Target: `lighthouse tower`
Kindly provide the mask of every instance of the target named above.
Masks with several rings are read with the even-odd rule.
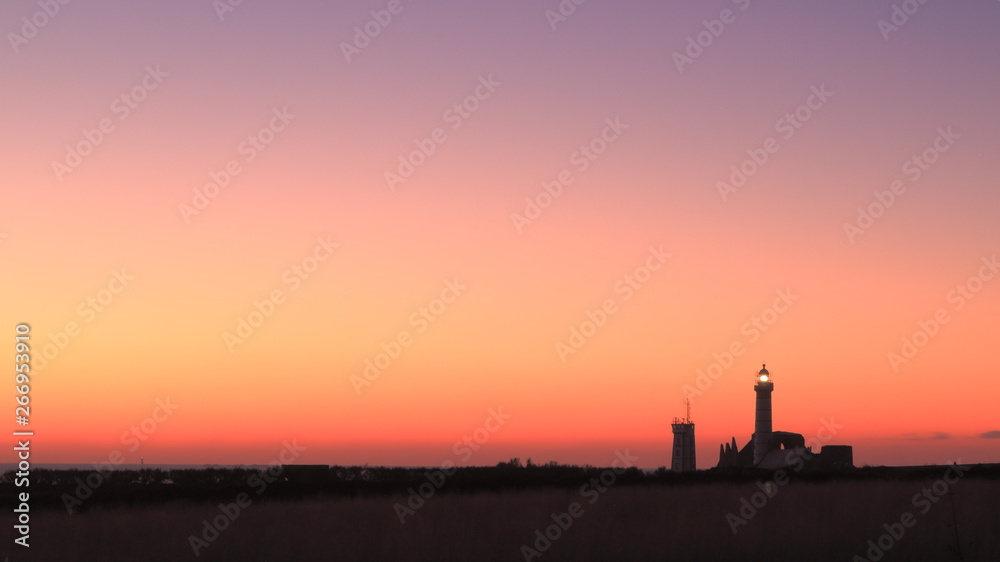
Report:
[[[695,425],[691,419],[690,408],[690,400],[687,400],[687,417],[683,420],[676,418],[672,422],[673,440],[673,447],[671,469],[676,472],[696,471],[695,450]]]
[[[772,432],[772,419],[771,396],[773,389],[773,382],[765,363],[756,376],[756,382],[754,389],[756,396],[756,404],[755,427],[753,438],[754,465],[759,465],[771,448]]]

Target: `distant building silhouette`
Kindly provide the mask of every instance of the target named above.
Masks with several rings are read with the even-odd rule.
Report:
[[[696,471],[695,441],[695,425],[691,419],[690,410],[690,400],[687,403],[687,418],[683,420],[676,418],[673,420],[672,429],[674,436],[671,469],[676,472]]]
[[[772,416],[771,397],[774,387],[773,381],[770,380],[770,374],[766,369],[766,363],[757,374],[757,381],[754,387],[756,397],[755,422],[753,438],[754,448],[754,465],[758,465],[763,461],[766,454],[771,450],[772,436]]]
[[[766,363],[757,374],[754,389],[756,396],[755,421],[754,432],[750,440],[742,449],[738,448],[735,438],[729,443],[720,445],[718,468],[737,467],[753,467],[769,469],[778,469],[792,466],[828,469],[849,468],[853,467],[853,449],[849,446],[823,446],[820,451],[814,453],[810,447],[806,447],[804,438],[801,434],[772,430],[772,418],[771,395],[774,389],[773,377],[766,368]]]

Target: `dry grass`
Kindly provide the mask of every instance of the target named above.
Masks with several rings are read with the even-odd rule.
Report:
[[[497,494],[437,495],[401,526],[391,507],[399,498],[314,499],[297,501],[255,501],[202,553],[198,560],[306,560],[503,561],[522,560],[521,545],[534,543],[535,531],[551,523],[550,513],[563,513],[574,500],[583,504],[584,513],[537,561],[737,560],[851,560],[856,553],[864,557],[867,541],[883,534],[882,524],[898,521],[904,511],[914,512],[917,522],[882,560],[959,560],[948,546],[954,543],[951,506],[947,497],[922,515],[910,500],[933,481],[839,481],[821,484],[791,483],[785,486],[734,536],[725,515],[740,508],[740,499],[758,491],[754,484],[713,483],[688,486],[613,486],[592,505],[575,490],[546,490]],[[203,519],[219,514],[215,506],[173,503],[145,508],[97,509],[74,517],[61,512],[39,512],[32,518],[32,560],[194,560],[187,536],[201,533]],[[1000,552],[1000,482],[969,479],[955,484],[957,512],[965,560],[999,560]]]

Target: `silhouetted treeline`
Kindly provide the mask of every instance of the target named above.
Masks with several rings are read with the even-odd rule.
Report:
[[[288,465],[265,468],[232,468],[111,470],[107,471],[32,469],[30,488],[18,488],[14,486],[15,470],[0,475],[0,496],[7,505],[13,505],[18,492],[29,490],[33,509],[53,508],[70,509],[76,514],[98,506],[144,504],[177,500],[229,501],[240,492],[248,492],[256,500],[282,500],[318,496],[370,496],[404,494],[426,482],[434,482],[437,494],[493,492],[542,488],[576,488],[600,479],[605,471],[614,471],[614,486],[657,485],[687,485],[718,481],[745,482],[773,478],[773,471],[743,468],[676,473],[661,467],[652,472],[634,468],[615,468],[555,464],[523,464],[516,458],[491,467],[423,468],[364,466]],[[788,475],[792,481],[817,482],[848,479],[879,480],[931,480],[943,477],[946,466],[866,467],[834,472],[804,471]],[[1000,464],[971,465],[966,478],[1000,479]]]

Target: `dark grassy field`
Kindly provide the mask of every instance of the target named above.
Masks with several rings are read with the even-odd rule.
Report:
[[[842,480],[818,483],[793,481],[783,486],[734,534],[725,515],[738,515],[742,500],[761,490],[756,483],[714,482],[679,485],[618,485],[582,496],[578,488],[460,494],[438,492],[401,525],[392,507],[405,496],[389,496],[279,500],[258,496],[195,558],[188,536],[202,536],[203,521],[221,514],[216,504],[183,501],[143,507],[100,507],[72,516],[58,509],[33,512],[30,557],[3,545],[11,560],[318,560],[507,561],[526,560],[521,545],[534,546],[539,531],[554,523],[551,514],[563,514],[576,501],[582,512],[541,555],[530,559],[546,561],[733,560],[851,560],[856,554],[865,559],[869,539],[876,540],[887,530],[882,525],[899,522],[904,512],[911,512],[915,521],[880,560],[958,560],[953,520],[956,516],[963,560],[1000,560],[1000,481],[969,478],[949,486],[955,494],[954,517],[950,495],[914,505],[912,498],[936,479],[906,481]]]

